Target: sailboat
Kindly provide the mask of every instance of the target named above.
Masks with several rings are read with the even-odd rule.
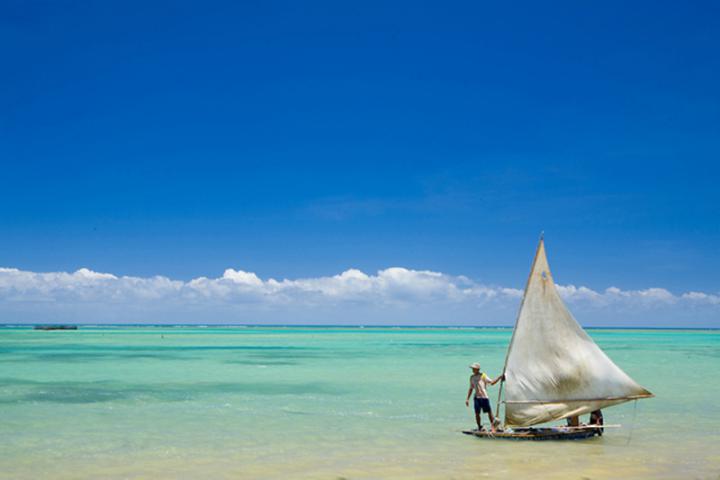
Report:
[[[537,425],[582,415],[633,400],[652,397],[651,393],[632,379],[605,354],[573,317],[562,300],[553,281],[546,254],[543,236],[541,235],[507,352],[503,369],[504,378],[498,397],[498,408],[504,407],[504,426],[495,433],[483,431],[468,431],[464,433],[486,438],[506,438],[540,440],[589,438],[603,431],[599,425],[536,428]]]

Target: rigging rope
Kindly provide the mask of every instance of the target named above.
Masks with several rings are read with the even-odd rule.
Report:
[[[627,446],[629,445],[632,438],[632,433],[633,433],[636,416],[637,404],[637,399],[635,399],[633,403],[634,404],[633,409],[633,413],[632,420],[630,426],[630,430],[626,445]]]

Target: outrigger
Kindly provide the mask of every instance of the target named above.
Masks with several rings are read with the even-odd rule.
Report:
[[[537,425],[582,415],[632,400],[653,397],[651,393],[633,380],[606,355],[576,321],[563,302],[554,283],[546,255],[543,236],[541,235],[507,352],[503,369],[503,377],[498,396],[498,419],[500,415],[500,408],[504,407],[504,422],[495,432],[468,430],[463,433],[483,438],[530,440],[573,440],[590,438],[601,433],[608,425],[586,425],[536,428]]]

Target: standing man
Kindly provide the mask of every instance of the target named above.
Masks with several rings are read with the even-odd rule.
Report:
[[[474,409],[476,421],[478,428],[478,432],[483,430],[481,422],[481,412],[487,413],[489,418],[492,432],[495,433],[495,422],[487,392],[487,385],[494,385],[502,379],[502,375],[492,380],[484,373],[480,372],[481,367],[479,363],[473,363],[470,367],[474,373],[470,377],[470,384],[465,403],[469,407],[469,399],[474,390]]]

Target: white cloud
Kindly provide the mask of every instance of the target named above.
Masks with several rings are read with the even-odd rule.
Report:
[[[86,268],[82,268],[72,273],[61,272],[38,273],[9,268],[0,268],[0,302],[10,301],[15,302],[21,301],[30,302],[36,301],[55,302],[118,302],[140,300],[157,300],[169,297],[182,288],[184,282],[174,281],[160,276],[145,278],[124,276],[120,277],[111,274],[95,272]]]
[[[376,309],[416,308],[420,312],[432,308],[436,312],[463,311],[466,319],[483,311],[504,312],[513,311],[522,295],[520,289],[482,284],[463,276],[454,276],[438,272],[391,267],[370,275],[354,268],[333,276],[292,279],[262,279],[254,273],[227,268],[221,277],[214,278],[200,277],[187,281],[173,280],[164,276],[144,277],[118,276],[82,268],[72,273],[60,272],[39,273],[10,268],[0,268],[0,313],[12,306],[16,312],[24,305],[60,305],[80,307],[84,305],[117,306],[177,310],[187,307],[236,309],[234,311],[256,308],[267,310],[280,309],[293,312],[302,307],[337,309],[343,313],[359,306]],[[720,295],[694,291],[676,295],[664,288],[650,288],[639,290],[623,290],[613,286],[599,292],[583,286],[565,285],[558,287],[561,297],[582,311],[612,309],[619,311],[677,308],[690,305],[714,309],[711,318],[717,318]],[[503,312],[503,322],[512,317]]]
[[[260,286],[264,283],[260,279],[256,274],[251,272],[237,271],[233,269],[226,269],[224,273],[222,278],[229,280],[237,284],[252,286]]]
[[[593,302],[602,301],[603,295],[586,287],[577,287],[573,285],[562,286],[558,284],[557,288],[560,295],[565,299],[571,301],[578,301],[583,300]]]
[[[704,303],[714,305],[720,305],[720,295],[708,294],[700,292],[687,292],[682,295],[681,298],[686,300],[695,302],[700,303]]]

